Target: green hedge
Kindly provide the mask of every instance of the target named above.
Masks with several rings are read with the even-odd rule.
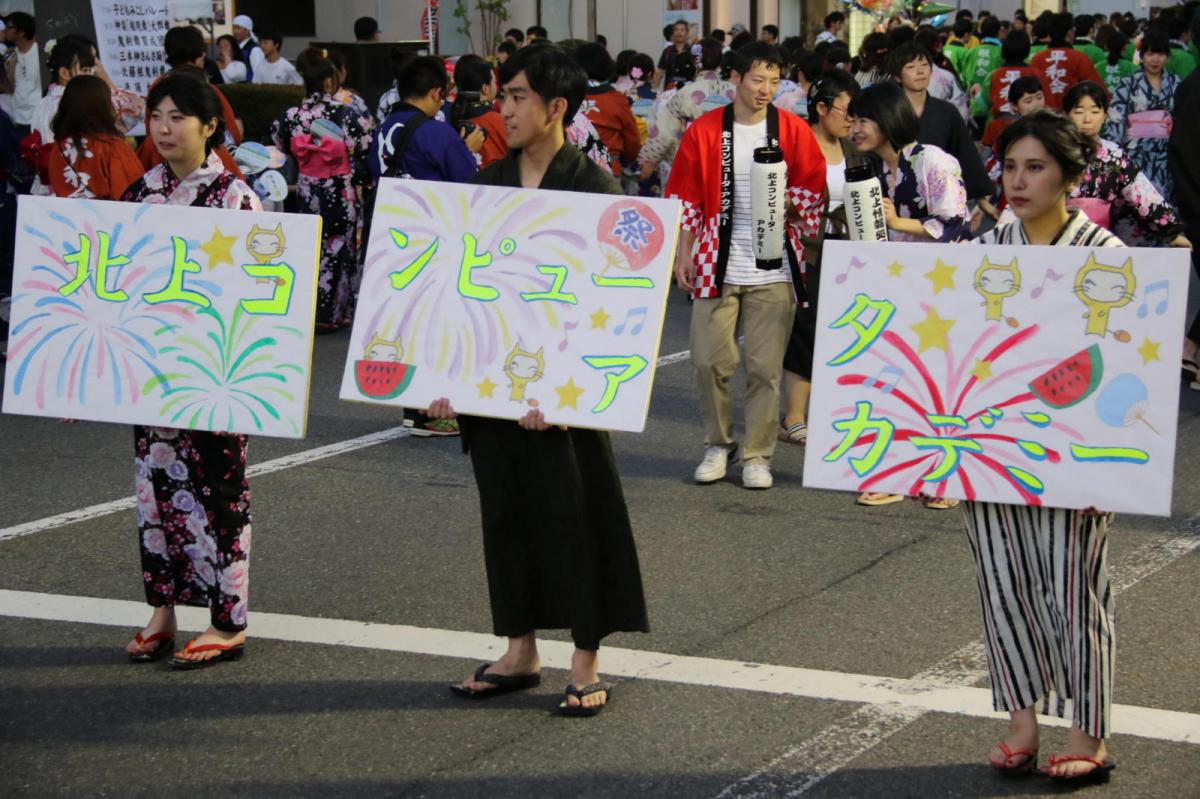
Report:
[[[287,109],[298,105],[304,97],[303,87],[265,84],[236,83],[220,85],[219,88],[228,100],[236,115],[244,122],[244,140],[270,143],[270,127],[273,121],[280,117]]]

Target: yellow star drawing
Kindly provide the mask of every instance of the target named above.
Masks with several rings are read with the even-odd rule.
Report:
[[[992,362],[978,359],[976,359],[975,365],[969,374],[973,375],[980,383],[992,378]]]
[[[610,315],[606,313],[602,307],[597,311],[590,315],[591,323],[591,329],[605,330],[607,323],[610,318]]]
[[[206,253],[210,270],[223,263],[234,265],[232,253],[232,247],[237,240],[237,236],[225,236],[219,229],[214,228],[211,238],[199,248]]]
[[[1161,360],[1159,353],[1159,348],[1162,342],[1154,342],[1148,338],[1144,338],[1143,344],[1136,350],[1143,359],[1144,365],[1156,360]]]
[[[890,275],[894,277],[900,277],[904,268],[904,265],[896,261],[894,261],[886,267]]]
[[[559,398],[559,403],[558,408],[562,408],[569,407],[573,409],[578,409],[577,403],[584,390],[574,384],[573,378],[569,378],[566,384],[555,388]]]
[[[910,327],[919,337],[918,351],[922,353],[929,349],[934,348],[946,351],[948,344],[946,335],[956,322],[951,319],[941,319],[934,308],[930,307],[924,320]]]
[[[479,398],[493,398],[493,393],[497,385],[491,381],[486,376],[483,381],[476,384],[479,394]]]
[[[955,289],[954,274],[957,268],[956,266],[948,266],[939,258],[936,262],[935,268],[926,273],[925,277],[930,280],[935,296],[943,289]]]

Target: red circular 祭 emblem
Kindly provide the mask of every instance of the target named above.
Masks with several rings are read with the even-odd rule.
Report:
[[[649,265],[662,249],[665,237],[662,223],[658,216],[646,203],[633,199],[627,199],[612,204],[602,215],[598,224],[597,239],[608,258],[620,267],[638,271]]]

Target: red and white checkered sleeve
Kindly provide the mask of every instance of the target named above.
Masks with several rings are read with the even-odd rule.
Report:
[[[817,234],[824,207],[824,198],[822,193],[815,192],[806,187],[793,185],[788,191],[788,196],[797,212],[800,226],[805,236],[813,237]]]

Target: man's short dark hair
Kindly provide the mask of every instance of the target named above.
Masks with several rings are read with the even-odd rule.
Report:
[[[366,15],[355,20],[354,25],[354,33],[357,41],[371,41],[379,31],[379,27],[378,22],[372,17]]]
[[[1052,16],[1049,22],[1047,33],[1049,36],[1052,45],[1063,45],[1067,44],[1069,36],[1073,32],[1074,24],[1073,16],[1068,12],[1063,12]]]
[[[973,30],[973,24],[970,20],[960,19],[953,24],[952,31],[954,36],[961,40],[965,40],[969,38]]]
[[[730,68],[743,76],[752,69],[755,64],[761,64],[768,68],[773,66],[782,71],[784,60],[782,54],[777,46],[761,41],[755,41],[741,47],[731,54]]]
[[[443,61],[439,56],[428,55],[415,57],[403,69],[399,77],[397,87],[401,100],[424,97],[435,89],[440,89],[445,93],[448,88],[449,78]]]
[[[980,36],[985,37],[996,38],[1001,30],[1001,21],[997,16],[989,15],[981,20],[979,26]]]
[[[461,60],[456,64],[455,75],[455,82],[459,92],[481,92],[484,87],[490,85],[494,73],[490,64],[482,58],[476,56],[465,63]]]
[[[834,11],[825,16],[823,24],[824,24],[825,29],[830,29],[834,24],[843,23],[847,20],[845,14],[839,11]]]
[[[1033,94],[1044,91],[1042,84],[1038,77],[1033,75],[1024,75],[1012,82],[1009,87],[1006,98],[1009,103],[1015,107],[1018,102],[1023,96]]]
[[[170,28],[165,35],[163,43],[165,58],[169,66],[173,67],[183,64],[190,64],[205,55],[206,50],[203,36],[199,29],[189,25]]]
[[[269,28],[256,35],[260,43],[264,40],[269,40],[273,42],[277,50],[281,50],[283,45],[283,37],[280,31],[275,28]]]
[[[902,88],[896,83],[889,81],[882,81],[865,88],[849,104],[849,115],[872,120],[879,126],[882,135],[897,152],[909,144],[916,141],[920,131],[920,122]]]
[[[564,128],[571,123],[583,101],[587,86],[587,75],[577,61],[561,48],[551,44],[539,44],[521,48],[500,67],[499,79],[501,86],[507,85],[523,72],[531,89],[546,103],[560,97],[566,100],[567,106],[562,122]]]
[[[525,34],[520,28],[510,28],[503,34],[506,39],[510,37],[514,39],[518,43],[524,42]]]
[[[536,37],[540,39],[548,39],[548,32],[545,27],[538,25],[534,25],[526,28],[526,37]]]
[[[607,47],[607,37],[602,34],[596,34],[595,38],[595,42],[603,46]]]
[[[1074,33],[1077,38],[1087,38],[1095,26],[1094,17],[1091,15],[1081,15],[1074,17]]]
[[[779,34],[779,30],[778,26],[771,24],[762,26],[762,33],[767,34],[778,40]]]
[[[6,27],[11,27],[21,34],[27,39],[34,39],[36,29],[34,17],[26,12],[14,11],[4,18]]]
[[[498,53],[504,53],[511,57],[516,52],[517,48],[516,44],[506,39],[498,44],[496,49]]]
[[[965,19],[973,19],[973,13],[968,9],[961,9],[956,12],[955,19],[957,21]]]
[[[933,68],[933,59],[929,51],[914,42],[908,42],[889,52],[886,64],[887,71],[892,77],[898,80],[904,67],[913,62],[923,60]]]
[[[723,45],[726,35],[726,31],[718,28],[719,29],[714,29],[709,33],[708,38],[714,39]]]
[[[613,60],[605,47],[593,42],[580,45],[574,52],[574,56],[586,73],[589,80],[605,82],[610,81],[613,77],[615,66]]]
[[[1028,35],[1023,31],[1014,30],[1009,33],[1001,47],[1001,55],[1004,65],[1014,65],[1023,64],[1028,59],[1031,48],[1031,43]]]
[[[680,25],[682,25],[690,31],[690,26],[688,22],[681,18],[675,20],[670,26],[672,30]]]

